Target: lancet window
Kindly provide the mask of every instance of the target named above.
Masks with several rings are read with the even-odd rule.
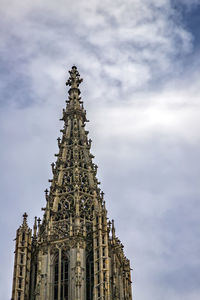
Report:
[[[94,273],[93,258],[93,254],[92,252],[87,256],[86,263],[86,300],[93,300],[93,294],[94,278]]]
[[[20,254],[20,264],[23,264],[23,260],[24,256],[23,254]]]
[[[68,259],[67,255],[66,255],[63,250],[62,252],[61,249],[55,259],[54,263],[53,276],[54,281],[53,284],[53,299],[56,300],[68,300],[68,282],[69,278],[68,273],[68,265],[69,267]]]
[[[18,288],[21,289],[22,287],[22,278],[19,278],[18,281]]]
[[[23,267],[21,265],[19,268],[19,275],[22,276],[23,274]]]
[[[18,291],[17,298],[17,300],[20,300],[21,298],[21,293],[22,292]]]

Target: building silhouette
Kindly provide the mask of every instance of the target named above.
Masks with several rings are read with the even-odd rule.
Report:
[[[46,190],[46,206],[42,220],[35,218],[32,232],[27,223],[27,214],[23,214],[23,224],[17,229],[16,240],[12,297],[13,300],[116,300],[132,300],[131,290],[130,263],[124,254],[122,244],[115,234],[114,221],[108,221],[104,198],[104,194],[100,189],[96,175],[97,167],[92,160],[94,156],[90,153],[91,141],[88,137],[88,131],[84,130],[87,121],[86,114],[81,100],[79,86],[82,81],[76,67],[74,65],[70,72],[70,76],[66,84],[70,86],[67,104],[63,114],[64,127],[62,131],[62,138],[58,138],[59,151],[56,162],[51,164],[53,176],[51,181],[50,191]]]

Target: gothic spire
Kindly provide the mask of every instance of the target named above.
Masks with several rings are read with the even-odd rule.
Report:
[[[70,76],[66,84],[69,85],[68,98],[66,107],[63,111],[63,117],[64,125],[61,138],[57,138],[59,150],[55,160],[51,165],[53,177],[50,181],[50,189],[45,191],[46,204],[42,220],[36,217],[33,228],[33,235],[27,224],[27,214],[23,214],[23,223],[17,231],[16,238],[16,245],[12,296],[13,300],[62,300],[66,299],[75,300],[97,300],[102,299],[111,300],[116,299],[132,300],[131,292],[130,265],[124,254],[122,245],[115,232],[114,221],[108,222],[107,211],[105,207],[104,194],[99,187],[99,183],[96,177],[97,167],[92,160],[94,156],[90,153],[91,142],[85,129],[86,115],[81,99],[79,86],[82,81],[76,67],[74,65],[70,72]]]
[[[89,132],[85,130],[86,112],[83,107],[83,102],[81,101],[79,85],[82,81],[76,67],[74,65],[69,72],[70,76],[66,83],[70,88],[68,92],[69,96],[67,102],[66,109],[64,110],[62,119],[64,122],[64,127],[61,131],[62,133],[62,137],[58,139],[59,153],[54,155],[58,158],[56,162],[51,164],[53,176],[53,179],[49,180],[51,185],[49,194],[45,192],[48,199],[48,208],[46,205],[45,214],[46,218],[48,209],[50,209],[53,219],[59,220],[58,219],[63,218],[63,213],[68,219],[70,215],[72,219],[77,225],[82,218],[93,219],[93,211],[95,207],[99,210],[105,209],[105,205],[103,203],[103,193],[100,193],[99,183],[96,177],[97,167],[91,160],[95,157],[90,153],[91,141],[87,136]]]

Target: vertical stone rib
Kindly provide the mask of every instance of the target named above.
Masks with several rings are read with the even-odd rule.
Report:
[[[61,248],[59,248],[58,253],[59,253],[58,264],[58,300],[62,299],[61,298],[61,264],[62,252]]]
[[[94,300],[98,299],[97,298],[97,286],[98,282],[97,267],[97,240],[96,233],[97,229],[96,220],[95,214],[94,213],[93,224],[93,248],[94,246],[93,251],[94,267],[94,285],[93,294]]]

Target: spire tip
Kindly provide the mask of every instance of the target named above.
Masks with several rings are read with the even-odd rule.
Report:
[[[27,220],[28,214],[25,212],[23,215],[23,225],[26,226],[27,226]]]
[[[76,66],[74,65],[73,65],[71,70],[69,72],[70,76],[66,83],[66,85],[72,86],[70,87],[73,88],[77,88],[78,90],[79,84],[84,80],[80,78],[80,75],[78,71]]]

